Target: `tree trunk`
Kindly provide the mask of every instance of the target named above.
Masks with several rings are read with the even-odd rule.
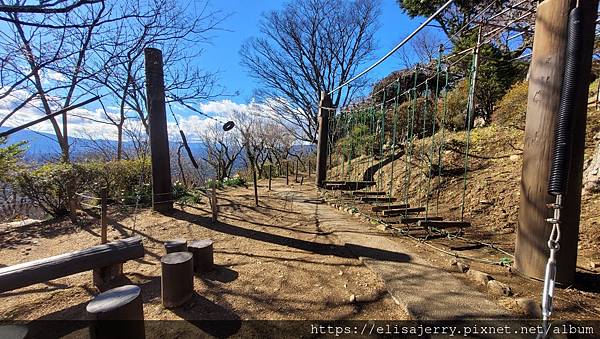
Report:
[[[117,161],[118,161],[122,160],[123,146],[123,125],[122,123],[117,126],[118,133],[117,144]]]

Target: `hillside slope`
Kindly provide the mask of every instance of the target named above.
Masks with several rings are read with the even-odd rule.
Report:
[[[378,184],[371,189],[389,192],[401,202],[407,202],[412,206],[427,206],[429,216],[440,216],[450,220],[460,220],[464,191],[464,219],[471,221],[473,227],[465,230],[467,235],[472,238],[491,241],[509,251],[514,251],[515,232],[518,220],[523,141],[524,132],[515,128],[492,125],[485,127],[472,129],[466,183],[464,179],[466,133],[445,131],[415,142],[412,149],[412,156],[408,154],[410,148],[396,150],[396,160],[379,167],[377,163],[381,160],[366,156],[355,158],[350,162],[346,161],[341,165],[334,155],[333,164],[340,164],[329,169],[328,180],[347,180],[351,181],[370,179],[365,173],[370,166],[375,171],[372,179]],[[578,262],[579,266],[588,267],[590,260],[597,262],[600,257],[600,236],[597,231],[600,221],[600,194],[583,195]],[[589,160],[595,147],[594,135],[600,131],[600,112],[590,107],[586,137],[585,162]],[[440,143],[443,138],[443,150],[441,157],[442,171],[437,167],[439,159],[435,146],[432,151],[431,142]],[[428,174],[428,159],[433,159],[433,172]],[[386,159],[392,156],[391,146],[387,145]]]

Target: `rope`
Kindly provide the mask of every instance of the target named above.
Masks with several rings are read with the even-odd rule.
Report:
[[[443,114],[440,127],[440,132],[441,136],[440,146],[438,150],[438,182],[436,196],[436,214],[439,214],[439,203],[441,184],[442,171],[443,161],[443,157],[445,138],[445,133],[446,129],[445,125],[445,121],[447,114],[447,106],[448,86],[448,82],[449,78],[448,74],[448,70],[446,67],[445,72],[445,83],[444,87],[443,108]]]
[[[414,137],[414,119],[415,115],[417,94],[416,89],[416,85],[418,77],[418,70],[419,69],[415,68],[414,75],[414,84],[412,94],[412,103],[411,107],[409,111],[407,122],[407,142],[409,143],[406,157],[407,161],[407,171],[405,187],[405,204],[408,205],[409,203],[409,190],[411,178],[412,157]],[[408,213],[405,209],[405,218]]]
[[[449,0],[443,5],[434,13],[420,25],[416,29],[385,55],[370,66],[368,67],[357,75],[346,81],[334,89],[329,92],[329,96],[330,95],[353,82],[361,77],[368,72],[376,67],[388,58],[404,45],[439,15],[443,11],[452,4],[455,0]]]
[[[467,124],[466,139],[464,163],[463,184],[462,200],[460,212],[461,214],[461,221],[464,221],[465,205],[469,162],[468,161],[470,143],[471,129],[471,124],[474,107],[475,88],[477,72],[477,66],[479,50],[479,44],[481,37],[481,30],[480,28],[478,39],[477,49],[474,50],[470,74],[471,74],[469,84],[469,95],[467,105]]]
[[[432,115],[431,122],[432,120],[432,130],[430,146],[430,153],[428,161],[428,170],[427,193],[427,197],[426,204],[425,215],[426,221],[429,216],[429,205],[431,190],[432,171],[432,167],[434,155],[435,146],[436,124],[436,118],[438,114],[439,108],[438,102],[439,98],[439,91],[440,73],[441,61],[443,49],[440,47],[437,65],[436,68],[436,76],[435,97],[435,108]]]
[[[428,97],[429,85],[427,80],[425,86],[425,90],[423,94],[423,106],[421,110],[422,118],[422,131],[420,147],[419,151],[421,162],[421,164],[426,163],[424,164],[428,166],[425,156],[425,143],[424,143],[426,135],[426,126],[428,110]],[[423,187],[423,183],[426,176],[424,171],[424,167],[422,164],[421,173],[421,181],[419,181],[419,195],[423,191],[425,194],[424,199],[426,204],[428,199],[427,192],[425,191],[425,187]]]
[[[381,106],[381,126],[380,149],[380,154],[381,160],[380,158],[378,169],[379,176],[378,177],[378,191],[381,191],[383,188],[383,175],[381,171],[383,161],[384,157],[384,152],[385,130],[385,119],[386,111],[385,107],[386,91],[384,91]]]
[[[397,82],[397,88],[394,106],[393,124],[392,147],[392,152],[391,171],[389,189],[389,197],[393,197],[394,170],[394,166],[396,153],[397,123],[398,117],[397,119],[398,99],[399,98],[398,94],[400,90],[400,84],[398,79]],[[388,206],[391,205],[391,198],[388,202]]]

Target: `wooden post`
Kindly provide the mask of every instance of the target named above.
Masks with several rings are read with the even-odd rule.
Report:
[[[272,164],[270,164],[269,167],[269,177],[268,186],[268,190],[271,191],[272,173]]]
[[[216,192],[216,183],[212,188],[212,195],[210,196],[211,202],[210,200],[211,206],[212,218],[212,222],[213,224],[217,222],[218,220],[218,216],[219,212],[218,203]]]
[[[144,48],[147,101],[147,107],[149,119],[149,126],[152,172],[153,204],[153,210],[160,212],[169,212],[173,209],[169,149],[165,103],[163,64],[162,53],[159,49],[151,48]]]
[[[312,160],[308,159],[308,176],[310,179],[311,175],[311,161]]]
[[[289,163],[286,159],[286,185],[289,185]]]
[[[555,120],[559,107],[565,56],[569,12],[576,5],[576,0],[546,0],[538,6],[530,74],[524,145],[519,217],[515,249],[515,269],[525,275],[538,279],[544,279],[545,267],[549,253],[547,243],[552,227],[544,220],[551,217],[553,212],[545,205],[555,200],[547,193],[548,179],[551,163],[554,138]],[[582,47],[579,88],[577,92],[575,111],[573,115],[572,149],[567,192],[563,198],[564,206],[561,212],[561,229],[560,250],[557,257],[557,268],[556,283],[562,285],[569,285],[574,282],[577,254],[577,246],[579,227],[582,172],[591,61],[598,0],[578,1],[584,12],[583,24],[584,30]]]
[[[298,178],[299,166],[299,161],[300,160],[296,159],[295,172],[295,182],[298,182]]]
[[[318,119],[319,125],[317,149],[316,174],[316,183],[317,187],[322,187],[325,180],[326,180],[328,144],[329,124],[329,115],[333,105],[329,96],[326,92],[322,92],[319,110],[319,117]]]
[[[101,193],[101,243],[103,244],[107,243],[107,223],[108,225],[107,218],[107,190],[106,188],[102,188]]]
[[[259,206],[258,194],[257,185],[257,173],[256,168],[253,164],[252,166],[253,182],[254,190],[255,206]]]

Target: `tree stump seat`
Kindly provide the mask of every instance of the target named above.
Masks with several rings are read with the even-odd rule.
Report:
[[[91,338],[144,338],[145,336],[143,308],[140,287],[133,285],[126,285],[109,290],[98,295],[91,301],[87,305],[86,310],[91,321],[90,330],[90,334]],[[114,321],[119,321],[117,326]]]
[[[209,239],[203,239],[190,242],[187,251],[193,254],[194,268],[194,273],[204,273],[213,270],[214,266],[213,241]]]
[[[167,308],[174,308],[183,305],[193,295],[193,257],[192,253],[186,252],[174,252],[165,255],[161,259],[161,293],[163,306]]]

